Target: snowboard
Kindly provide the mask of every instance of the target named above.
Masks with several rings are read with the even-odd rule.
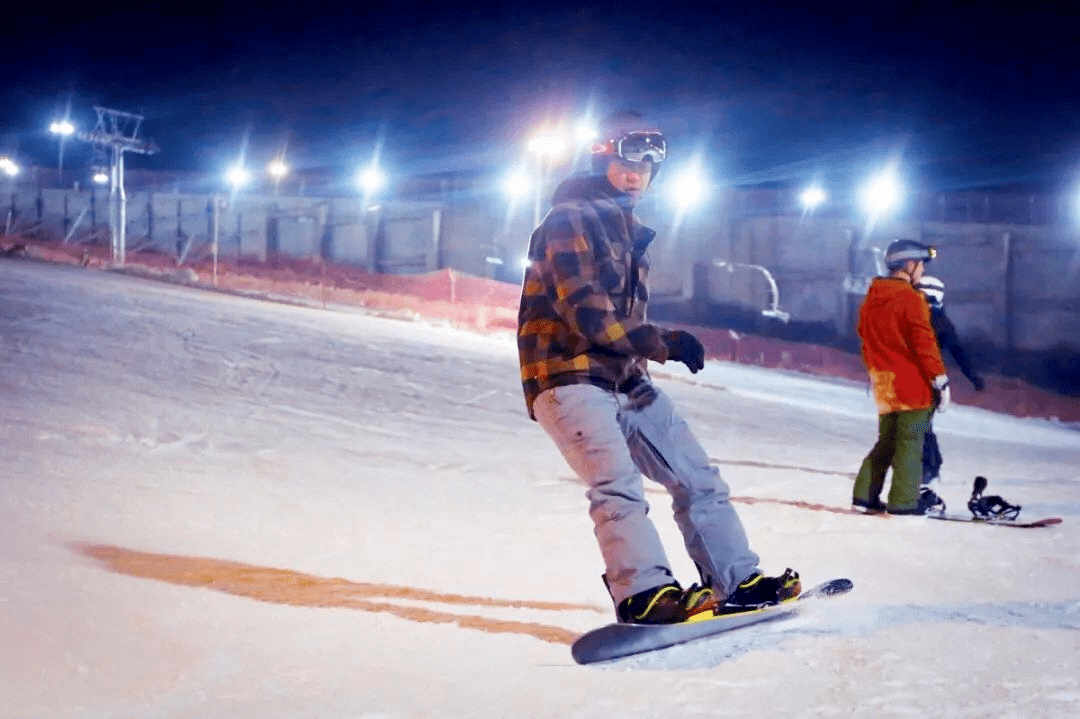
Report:
[[[794,614],[806,601],[845,594],[853,589],[853,581],[845,578],[838,578],[823,583],[801,593],[796,597],[782,603],[754,609],[742,609],[701,620],[681,623],[656,625],[621,623],[610,624],[590,631],[579,637],[571,647],[571,655],[579,665],[611,660],[664,648]]]
[[[1062,523],[1062,517],[1051,517],[1030,521],[986,518],[964,515],[947,514],[930,514],[924,515],[930,519],[1002,526],[1009,526],[1019,528],[1032,528],[1052,526]]]

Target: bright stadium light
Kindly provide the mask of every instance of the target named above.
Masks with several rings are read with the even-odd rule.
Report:
[[[280,181],[284,176],[288,174],[289,168],[282,160],[278,159],[271,162],[268,166],[267,171],[276,181]]]
[[[531,184],[528,174],[523,168],[519,168],[507,175],[503,181],[503,188],[504,192],[509,199],[514,200],[520,199],[526,196],[529,192]]]
[[[705,180],[697,170],[688,170],[678,175],[669,183],[668,190],[669,199],[677,206],[682,209],[690,208],[703,200],[707,189],[707,184]]]
[[[96,184],[105,184],[109,182],[109,174],[104,170],[99,168],[94,171],[92,177],[92,181]]]
[[[49,129],[51,133],[65,137],[72,135],[76,131],[74,126],[68,119],[57,121],[53,121],[50,125]]]
[[[57,121],[53,121],[50,125],[49,129],[51,133],[57,135],[59,140],[58,155],[58,179],[62,179],[62,173],[65,141],[75,133],[75,126],[67,118]]]
[[[575,139],[579,144],[584,145],[591,143],[599,136],[597,129],[587,120],[583,120],[575,127]]]
[[[14,161],[7,157],[0,157],[0,172],[1,172],[10,177],[14,177],[19,174],[20,168]]]
[[[566,149],[566,141],[560,136],[547,134],[543,134],[535,137],[529,141],[528,146],[529,151],[542,158],[553,159],[559,157]]]
[[[363,190],[368,193],[373,193],[384,187],[387,181],[386,175],[376,166],[371,166],[359,172],[358,183]]]
[[[289,167],[280,157],[270,162],[267,168],[267,172],[273,177],[275,195],[279,193],[280,184],[282,180],[289,172]]]
[[[811,211],[824,203],[827,199],[827,193],[818,185],[812,185],[804,190],[800,194],[799,199],[801,204],[805,210]]]
[[[880,173],[870,179],[860,192],[859,197],[864,210],[872,216],[879,216],[895,208],[899,204],[902,194],[901,186],[893,171],[889,170]]]
[[[238,190],[249,182],[251,178],[251,173],[242,165],[238,164],[229,169],[226,173],[225,178],[228,183],[232,186],[234,190]]]

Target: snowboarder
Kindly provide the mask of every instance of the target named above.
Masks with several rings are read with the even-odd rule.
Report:
[[[884,259],[890,276],[874,278],[859,312],[858,328],[863,359],[868,371],[879,415],[879,434],[877,442],[862,463],[853,488],[853,509],[869,512],[887,512],[891,514],[925,514],[930,508],[931,497],[920,495],[921,459],[931,408],[936,405],[939,412],[945,411],[949,401],[948,379],[931,323],[928,304],[914,286],[922,278],[926,263],[937,255],[934,249],[911,239],[899,239],[889,245]],[[887,471],[892,466],[891,486],[886,504],[880,498]]]
[[[690,332],[664,329],[646,321],[648,247],[656,233],[638,222],[632,210],[660,169],[668,151],[664,135],[635,112],[613,115],[603,126],[601,142],[592,148],[591,172],[573,176],[559,185],[552,198],[553,207],[532,234],[519,311],[518,343],[522,382],[528,411],[556,444],[566,461],[588,487],[586,494],[605,567],[604,579],[620,622],[659,624],[679,622],[723,604],[750,606],[773,604],[799,594],[798,574],[790,570],[777,577],[764,576],[729,497],[729,489],[667,394],[651,382],[646,361],[682,361],[694,374],[705,366],[704,347]],[[664,486],[672,496],[674,516],[690,556],[697,566],[703,584],[684,588],[676,581],[655,527],[649,518],[642,474]]]
[[[983,379],[974,369],[961,343],[955,326],[946,314],[944,307],[944,283],[936,277],[925,275],[915,285],[929,303],[931,322],[942,356],[947,350],[952,354],[963,374],[972,384],[976,391],[982,391],[985,385]],[[937,494],[941,467],[943,460],[938,442],[933,429],[933,418],[934,410],[932,408],[923,445],[922,464],[921,493],[930,493],[928,500],[932,509],[945,510],[945,503]]]

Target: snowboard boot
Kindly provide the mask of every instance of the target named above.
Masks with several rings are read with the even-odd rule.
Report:
[[[696,584],[685,590],[676,582],[640,592],[622,601],[617,608],[618,619],[620,623],[650,624],[668,624],[699,620],[711,617],[718,603],[714,590]]]
[[[749,609],[772,605],[797,597],[801,590],[801,585],[798,573],[788,567],[780,577],[766,577],[760,571],[756,572],[739,584],[723,604],[724,608],[742,608]]]
[[[617,609],[619,623],[650,624],[668,624],[682,622],[685,615],[683,600],[684,593],[678,583],[671,583],[640,592],[620,602]]]
[[[857,498],[853,498],[852,503],[852,507],[853,511],[869,514],[881,514],[886,512],[886,506],[878,497],[871,500],[864,500]]]
[[[946,510],[946,505],[943,499],[938,495],[929,487],[921,487],[918,505],[919,514],[944,514]]]
[[[683,621],[690,622],[698,621],[712,617],[720,601],[711,587],[694,584],[684,592],[683,598],[684,616]]]

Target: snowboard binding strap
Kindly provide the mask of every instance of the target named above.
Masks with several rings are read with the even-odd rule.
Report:
[[[983,491],[987,488],[988,480],[982,476],[977,476],[974,481],[972,493],[967,505],[975,519],[1015,520],[1020,512],[1022,506],[1010,504],[998,495],[983,496]]]

